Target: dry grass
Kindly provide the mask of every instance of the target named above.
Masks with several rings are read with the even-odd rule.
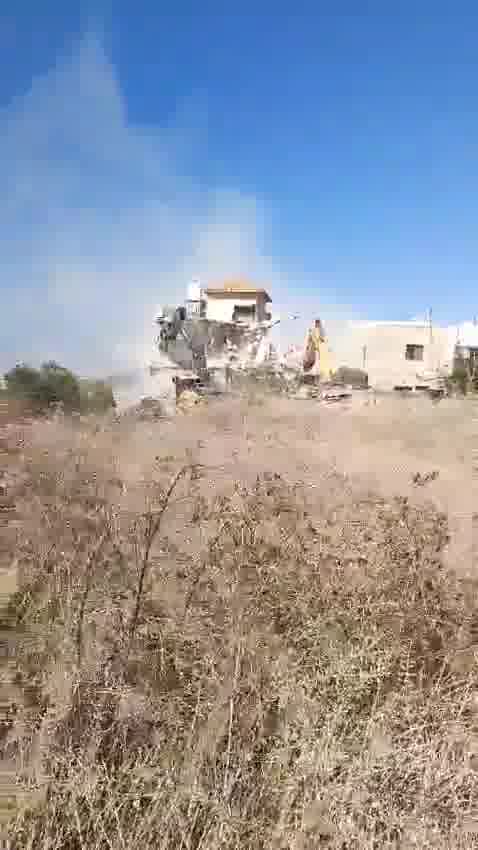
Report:
[[[21,781],[15,788],[4,780],[4,809],[11,807],[7,846],[14,850],[132,850],[138,848],[351,848],[461,848],[478,846],[478,697],[476,579],[442,562],[449,535],[447,516],[427,501],[421,491],[440,487],[440,479],[418,489],[417,500],[374,488],[358,468],[355,477],[343,474],[336,458],[348,424],[336,412],[297,422],[297,408],[266,405],[205,410],[174,423],[93,425],[45,424],[21,435],[20,455],[8,444],[9,498],[15,502],[18,522],[8,555],[17,573],[1,612],[4,650],[2,752],[5,777],[17,769]],[[338,434],[332,451],[330,428]],[[379,419],[371,429],[376,441]]]

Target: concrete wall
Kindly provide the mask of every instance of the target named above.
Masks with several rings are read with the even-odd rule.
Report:
[[[257,317],[258,321],[264,321],[268,319],[270,314],[272,305],[268,303],[263,295],[259,295],[257,301]]]
[[[233,317],[235,306],[256,306],[256,321],[262,321],[265,319],[266,307],[264,296],[258,295],[252,298],[240,297],[236,295],[227,295],[223,297],[211,296],[208,297],[206,309],[206,318],[212,321],[233,322]]]
[[[338,364],[363,369],[368,373],[370,385],[379,390],[390,390],[402,386],[416,387],[425,383],[419,376],[432,372],[438,369],[448,371],[452,369],[453,347],[448,329],[433,327],[431,332],[429,323],[407,322],[351,322],[346,361]],[[418,361],[406,359],[406,345],[423,345],[423,361]]]

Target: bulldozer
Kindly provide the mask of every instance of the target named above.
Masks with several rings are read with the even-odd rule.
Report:
[[[328,342],[322,321],[319,318],[315,320],[314,325],[307,333],[304,347],[303,366],[304,375],[315,378],[317,383],[320,381],[330,381],[334,372],[331,353],[328,344]]]
[[[296,393],[296,398],[313,398],[328,403],[349,399],[352,394],[350,386],[345,385],[344,381],[337,377],[332,355],[322,320],[317,317],[313,326],[308,330],[304,344],[302,362],[302,372],[299,377],[299,387]]]

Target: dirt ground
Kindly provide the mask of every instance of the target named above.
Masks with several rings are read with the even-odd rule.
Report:
[[[188,416],[149,426],[143,426],[128,434],[119,454],[120,474],[133,483],[141,466],[145,475],[155,454],[177,454],[192,448],[196,459],[207,467],[208,491],[213,486],[218,492],[228,492],[236,481],[249,486],[259,474],[278,472],[289,482],[304,488],[311,509],[322,498],[342,500],[373,492],[389,499],[396,495],[407,496],[414,505],[431,501],[449,517],[451,540],[446,557],[454,567],[466,571],[476,565],[478,541],[473,522],[477,490],[475,469],[478,465],[473,451],[478,449],[478,401],[447,399],[435,404],[423,397],[408,398],[384,397],[367,403],[360,395],[353,402],[326,406],[313,401],[294,401],[275,398],[229,404],[223,401]],[[422,484],[413,482],[417,472],[423,477],[432,472],[439,474]],[[182,520],[179,513],[176,518],[179,528]]]

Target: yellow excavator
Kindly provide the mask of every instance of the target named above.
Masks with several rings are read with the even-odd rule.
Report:
[[[307,333],[304,349],[303,366],[304,374],[316,376],[318,380],[326,382],[330,381],[335,370],[332,357],[322,321],[316,318],[314,325]]]

